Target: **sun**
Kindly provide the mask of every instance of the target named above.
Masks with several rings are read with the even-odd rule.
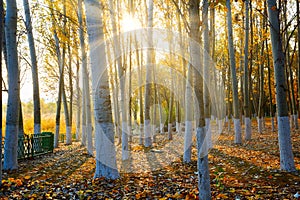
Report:
[[[121,31],[126,32],[134,30],[139,29],[141,28],[141,24],[138,19],[129,14],[125,14],[121,20],[120,22],[121,30]]]

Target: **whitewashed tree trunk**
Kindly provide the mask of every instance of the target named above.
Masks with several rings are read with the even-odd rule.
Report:
[[[199,111],[195,113],[196,117],[197,152],[198,179],[199,199],[211,200],[210,178],[209,174],[208,157],[208,149],[206,135],[205,120],[204,97],[203,89],[204,83],[202,75],[200,72],[203,70],[200,58],[200,50],[199,43],[200,39],[199,26],[200,22],[199,9],[200,4],[199,0],[190,0],[189,3],[190,29],[191,27],[190,34],[192,39],[197,42],[190,44],[190,57],[192,65],[193,65],[195,74],[194,75],[195,79],[194,90],[195,92],[198,105]],[[203,2],[203,6],[207,3]]]
[[[55,43],[56,50],[56,54],[58,61],[59,69],[59,73],[58,92],[57,104],[56,113],[56,128],[54,138],[54,148],[57,148],[59,144],[59,143],[60,122],[61,104],[63,85],[63,79],[64,69],[65,51],[61,54],[60,44],[56,29],[55,19],[53,11],[53,0],[51,0],[50,8],[51,12],[51,18],[53,31],[53,35]]]
[[[67,101],[66,92],[65,94],[65,90],[63,87],[62,95],[63,99],[64,111],[65,116],[66,130],[66,145],[71,145],[72,143],[72,136],[71,129],[70,118],[68,106]]]
[[[95,124],[96,160],[96,168],[94,178],[103,177],[110,179],[115,179],[119,178],[119,175],[116,162],[116,155],[114,141],[114,129],[112,119],[112,115],[108,77],[106,65],[105,45],[99,46],[99,43],[104,40],[103,24],[102,19],[102,7],[98,0],[86,0],[85,5],[87,28],[89,37],[90,51],[91,69],[93,85],[94,102]]]
[[[6,14],[5,23],[7,59],[8,79],[8,84],[9,88],[8,93],[7,112],[6,119],[6,129],[4,149],[4,157],[3,170],[13,170],[18,168],[17,154],[18,144],[18,129],[19,123],[20,89],[20,75],[18,63],[18,55],[16,35],[17,27],[17,7],[16,0],[6,0]]]
[[[210,108],[211,110],[210,93],[209,95],[210,79],[210,43],[209,34],[208,17],[208,13],[209,3],[207,0],[203,0],[203,10],[202,14],[203,28],[204,49],[203,54],[203,71],[204,89],[203,87],[204,93],[204,106],[205,118],[206,134],[206,138],[208,143],[208,147],[212,149],[212,143],[211,126],[210,121],[211,113]]]
[[[146,61],[147,59],[146,68],[146,78],[145,93],[144,97],[145,101],[144,106],[144,131],[145,143],[145,147],[149,147],[152,146],[151,132],[150,123],[150,113],[151,87],[152,71],[153,53],[151,49],[148,49],[147,52]],[[149,0],[148,3],[148,14],[147,19],[148,27],[151,28],[153,27],[153,0]],[[147,40],[149,47],[153,47],[153,37],[152,32],[150,29],[147,36]]]
[[[234,116],[233,114],[235,137],[234,143],[238,144],[242,143],[241,130],[241,126],[239,116],[239,108],[238,89],[236,73],[236,70],[235,55],[233,43],[233,37],[232,22],[231,5],[230,0],[226,0],[227,14],[228,35],[228,45],[230,58],[231,78],[232,86],[233,102],[233,106]]]
[[[38,71],[36,55],[34,39],[32,29],[31,19],[30,8],[28,0],[23,0],[23,4],[25,13],[26,23],[25,22],[26,26],[28,40],[30,52],[31,62],[32,75],[33,91],[34,114],[34,134],[41,133],[41,118],[40,103],[39,86]]]
[[[193,129],[193,125],[192,120],[193,122],[192,105],[193,101],[191,100],[193,99],[192,96],[192,68],[191,64],[189,64],[186,81],[185,104],[185,123],[184,142],[184,147],[183,158],[183,162],[187,163],[191,162],[191,155],[192,141]]]
[[[280,35],[280,31],[279,12],[277,5],[276,0],[267,0],[268,4],[268,11],[269,17],[272,46],[273,63],[275,68],[276,93],[278,119],[278,135],[280,155],[280,165],[281,169],[289,172],[296,171],[295,167],[291,141],[289,120],[288,117],[288,109],[286,97],[286,84],[285,75],[284,56],[282,48],[282,40]]]
[[[63,102],[65,118],[66,130],[66,145],[68,145],[72,144],[72,139],[71,126],[71,122],[70,111],[68,107],[68,103],[66,94],[65,90],[64,77],[64,73],[60,74],[61,77],[62,75],[62,91],[61,89]],[[66,37],[67,33],[67,26],[66,7],[66,0],[63,0],[63,33]],[[66,43],[64,43],[62,44],[63,48],[63,56],[62,54],[64,64],[63,66],[63,68],[66,62],[65,60],[66,50]]]

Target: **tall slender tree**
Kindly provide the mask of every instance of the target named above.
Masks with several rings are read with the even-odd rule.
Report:
[[[6,118],[6,133],[5,137],[6,139],[4,147],[4,160],[3,169],[8,170],[13,170],[18,168],[17,154],[18,144],[18,133],[19,119],[20,97],[20,75],[18,61],[18,55],[16,35],[17,27],[17,7],[16,0],[6,0],[6,12],[5,25],[6,39],[7,57],[8,79],[8,83],[9,87],[8,94],[7,113]]]
[[[200,34],[199,30],[200,18],[199,10],[200,2],[199,0],[190,0],[189,3],[190,30],[190,36],[193,41],[190,45],[190,59],[194,69],[195,74],[194,75],[195,79],[195,83],[194,88],[199,109],[199,114],[196,119],[196,126],[197,148],[197,153],[198,181],[199,199],[203,199],[207,200],[211,199],[210,179],[209,175],[208,158],[208,152],[206,136],[205,118],[204,111],[203,86],[202,68],[200,57]]]
[[[84,110],[85,112],[84,116],[86,121],[86,122],[83,123],[86,125],[86,130],[82,130],[86,133],[87,143],[87,149],[90,155],[93,155],[93,151],[92,132],[92,124],[91,109],[90,88],[88,71],[87,66],[87,57],[85,40],[84,31],[82,1],[83,0],[79,0],[78,3],[78,12],[79,32],[80,42],[81,52],[82,66],[81,64],[82,76],[82,80],[84,95],[82,96],[83,100],[82,100],[85,104],[81,107],[85,106]]]
[[[245,139],[250,141],[252,133],[251,127],[250,110],[249,85],[249,68],[248,64],[249,46],[249,0],[245,0],[245,37],[244,60],[244,113],[245,117],[244,121],[245,125]]]
[[[230,59],[231,79],[232,88],[233,102],[233,114],[235,138],[234,141],[237,145],[238,144],[242,143],[241,131],[241,127],[239,113],[239,105],[238,92],[238,88],[236,72],[236,68],[235,55],[233,41],[232,19],[231,6],[230,0],[226,0],[227,13],[228,43],[229,55]]]
[[[272,47],[273,62],[275,70],[276,92],[277,117],[278,123],[278,136],[279,140],[280,160],[280,165],[281,169],[290,172],[295,171],[294,159],[292,149],[291,139],[290,132],[290,127],[288,113],[288,107],[286,97],[286,80],[285,73],[284,56],[282,46],[282,41],[280,33],[279,8],[278,9],[276,0],[267,0],[268,4],[268,13],[270,28]]]
[[[205,120],[207,140],[208,142],[209,148],[212,148],[211,126],[210,121],[211,114],[210,107],[210,96],[209,92],[210,80],[210,45],[209,32],[208,19],[209,1],[207,0],[203,0],[203,10],[202,14],[203,28],[203,37],[204,43],[203,41],[204,46],[203,57],[203,66],[204,90],[204,104]]]
[[[56,20],[54,15],[54,11],[53,0],[51,0],[50,4],[51,18],[53,30],[53,35],[55,43],[55,52],[56,54],[59,67],[59,75],[60,73],[59,79],[59,83],[57,103],[56,112],[56,119],[55,117],[56,123],[54,139],[54,147],[57,148],[59,144],[59,140],[60,122],[61,104],[63,85],[63,78],[62,74],[64,73],[64,65],[65,55],[64,50],[61,54],[60,43],[57,32],[56,24]]]
[[[153,54],[151,48],[153,45],[153,37],[151,28],[153,27],[153,0],[149,0],[148,3],[148,14],[147,19],[148,25],[147,23],[148,28],[150,28],[148,32],[147,38],[150,49],[147,50],[147,54],[146,73],[146,78],[145,93],[144,100],[145,98],[144,107],[144,131],[145,143],[145,147],[150,147],[152,144],[150,123],[150,119],[151,89],[152,68]]]
[[[125,78],[126,80],[125,72],[125,68],[123,68],[122,63],[122,58],[120,54],[121,52],[121,48],[120,39],[117,34],[118,34],[117,29],[117,22],[115,17],[116,15],[114,4],[113,0],[109,0],[110,15],[112,27],[113,35],[113,39],[114,45],[113,44],[114,55],[115,59],[116,57],[116,62],[118,70],[120,86],[120,105],[121,109],[122,125],[122,160],[127,160],[129,159],[129,155],[128,134],[128,128],[127,117],[125,102]]]
[[[114,127],[112,119],[112,115],[110,95],[108,79],[108,73],[106,69],[106,60],[105,43],[100,46],[99,43],[104,42],[104,37],[102,15],[102,6],[98,0],[85,0],[85,10],[90,50],[91,69],[92,77],[94,101],[95,123],[96,155],[96,161],[95,178],[102,177],[110,179],[117,179],[119,175],[116,162],[116,155],[114,141]]]
[[[28,40],[30,52],[31,62],[33,90],[33,94],[34,112],[34,133],[36,134],[41,132],[41,117],[40,104],[39,85],[38,70],[36,52],[35,48],[35,44],[33,35],[30,8],[28,0],[23,0],[23,4],[25,13],[26,21],[26,27]]]

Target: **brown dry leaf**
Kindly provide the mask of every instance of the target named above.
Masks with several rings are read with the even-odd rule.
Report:
[[[226,199],[230,198],[226,195],[222,193],[218,194],[216,198],[219,199]]]

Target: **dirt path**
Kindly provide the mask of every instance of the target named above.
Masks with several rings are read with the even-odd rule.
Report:
[[[121,173],[121,179],[110,181],[102,179],[93,180],[95,163],[94,158],[89,156],[84,148],[80,147],[79,143],[75,143],[71,146],[62,146],[52,154],[41,156],[32,160],[24,160],[19,163],[20,167],[18,171],[8,174],[4,172],[4,179],[3,186],[0,190],[0,199],[117,199],[196,199],[198,194],[197,183],[196,150],[193,148],[193,159],[191,164],[185,165],[181,162],[180,152],[173,151],[176,144],[161,140],[159,145],[152,149],[146,149],[136,145],[132,147],[134,159],[132,165],[139,170],[134,173]],[[233,199],[238,196],[242,199],[296,199],[292,196],[297,192],[300,192],[300,175],[279,171],[279,159],[277,134],[266,129],[264,134],[258,135],[254,127],[253,140],[240,145],[233,145],[233,136],[226,133],[220,136],[218,143],[209,155],[212,193],[213,199]],[[300,165],[300,131],[293,131],[292,136],[294,147],[295,163],[299,173]],[[168,164],[160,165],[153,165],[158,160],[165,161],[161,153],[170,151],[171,146],[174,154],[169,156]],[[148,164],[149,168],[141,169]]]

